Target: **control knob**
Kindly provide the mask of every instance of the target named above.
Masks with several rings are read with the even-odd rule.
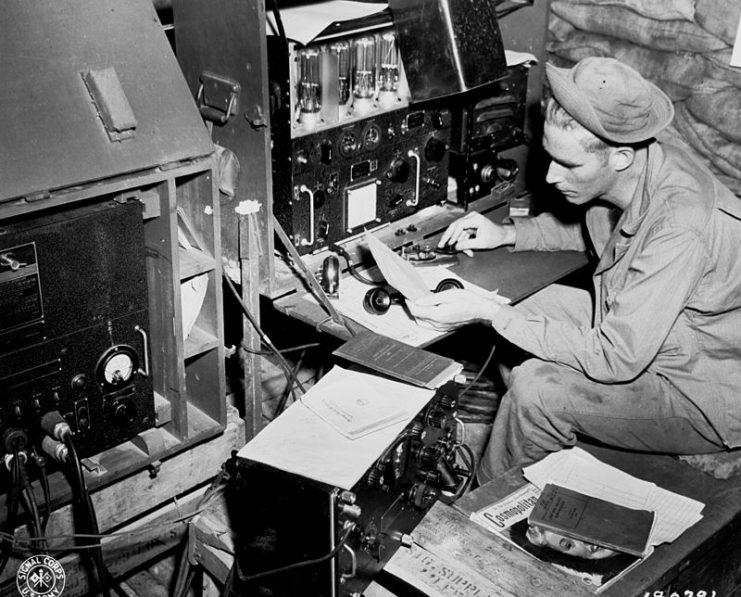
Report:
[[[446,144],[442,141],[432,136],[427,142],[424,151],[425,157],[428,161],[437,162],[444,158],[446,151]]]
[[[400,183],[406,182],[409,176],[410,170],[409,164],[406,160],[399,158],[394,158],[385,174],[386,178],[393,182]]]

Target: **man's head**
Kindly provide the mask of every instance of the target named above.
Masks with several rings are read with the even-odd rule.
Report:
[[[558,533],[545,529],[537,525],[530,524],[526,533],[527,539],[536,546],[546,546],[565,554],[586,559],[603,559],[617,555],[618,552],[611,549],[567,537]]]
[[[609,196],[617,182],[633,163],[636,148],[648,142],[671,122],[674,113],[671,101],[660,89],[643,78],[637,71],[611,58],[586,58],[569,70],[546,64],[546,72],[552,92],[546,111],[543,145],[553,159],[546,180],[557,187],[571,203],[582,204],[601,196]]]

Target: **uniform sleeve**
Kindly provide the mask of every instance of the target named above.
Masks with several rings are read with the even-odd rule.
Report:
[[[532,250],[543,251],[573,250],[582,251],[586,250],[582,225],[578,223],[564,223],[550,213],[545,212],[534,217],[515,217],[511,218],[516,230],[516,243],[513,250],[518,251]]]
[[[492,325],[504,337],[537,357],[569,366],[600,382],[619,382],[632,380],[647,368],[658,353],[702,276],[707,258],[702,242],[694,230],[672,228],[650,234],[633,257],[621,288],[610,288],[601,307],[604,316],[596,327],[580,328],[572,324],[536,315],[525,315],[514,307],[502,307],[493,318]]]

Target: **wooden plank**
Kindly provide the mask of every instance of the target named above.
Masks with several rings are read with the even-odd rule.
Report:
[[[215,476],[232,451],[244,445],[244,425],[235,409],[231,408],[229,412],[228,423],[224,433],[208,441],[161,462],[157,471],[143,470],[132,476],[93,492],[91,496],[96,511],[100,529],[104,533],[126,524],[159,504],[169,503],[177,511],[183,512],[181,503],[177,497],[205,483]],[[52,512],[45,534],[50,537],[67,536],[74,533],[72,506],[68,504]],[[0,582],[15,574],[18,562],[10,562]],[[28,537],[26,528],[20,528],[15,531],[18,538]]]
[[[472,522],[465,516],[450,506],[437,502],[413,532],[415,542],[421,550],[410,553],[399,549],[384,570],[423,590],[435,590],[434,596],[447,597],[475,594],[488,595],[495,597],[540,597],[544,595],[582,597],[593,595],[578,580],[534,559]],[[474,587],[481,593],[476,593]]]
[[[105,538],[101,541],[104,560],[113,577],[117,577],[146,563],[151,561],[179,544],[185,535],[188,522],[187,517],[194,514],[205,489],[202,488],[191,492],[177,502],[169,502],[153,512],[117,530],[117,534]],[[65,571],[66,579],[64,593],[65,597],[75,597],[89,594],[89,590],[86,573],[77,553],[57,557]],[[0,595],[16,596],[15,573],[20,562],[10,561],[0,588]]]
[[[656,591],[665,593],[706,590],[709,594],[714,589],[718,595],[729,595],[741,578],[741,559],[736,557],[739,551],[733,538],[741,527],[741,504],[737,498],[741,489],[741,476],[722,481],[700,472],[669,456],[633,453],[583,444],[579,445],[601,460],[636,477],[704,503],[703,519],[673,542],[658,546],[652,555],[618,582],[604,591],[603,595],[613,597],[645,594]],[[524,482],[520,471],[514,469],[461,498],[454,506],[466,515],[508,494]]]

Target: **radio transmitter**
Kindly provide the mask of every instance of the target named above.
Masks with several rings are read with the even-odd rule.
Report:
[[[474,470],[459,463],[462,450],[470,451],[456,440],[458,388],[452,381],[440,388],[427,406],[386,449],[351,490],[345,490],[239,457],[229,461],[231,476],[227,497],[230,519],[235,535],[235,566],[233,574],[233,594],[242,596],[269,595],[273,597],[355,597],[360,595],[401,544],[410,541],[409,534],[437,499],[454,500],[468,485]]]
[[[40,419],[49,411],[59,411],[75,433],[75,441],[80,456],[89,456],[126,441],[154,424],[154,397],[148,373],[148,300],[141,204],[133,201],[123,204],[111,200],[33,218],[5,222],[0,232],[0,434],[19,428],[33,440],[38,439]]]
[[[512,181],[518,172],[518,166],[513,160],[500,158],[500,152],[526,142],[524,135],[528,65],[509,67],[505,76],[492,83],[477,89],[462,98],[453,113],[450,165],[450,173],[457,183],[457,201],[463,204],[487,195],[497,183]]]
[[[304,46],[271,35],[268,40],[269,72],[271,83],[271,104],[274,213],[300,253],[309,253],[375,226],[410,215],[424,207],[447,200],[451,114],[449,108],[415,109],[409,106],[410,97],[397,45],[397,35],[386,12],[382,16],[343,23]]]

